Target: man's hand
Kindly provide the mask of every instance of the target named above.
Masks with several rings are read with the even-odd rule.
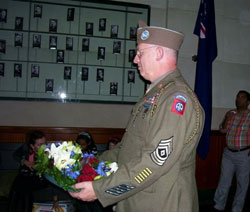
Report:
[[[21,162],[26,166],[32,171],[35,169],[33,168],[34,166],[34,162],[31,162],[25,159]]]
[[[226,133],[227,129],[228,126],[232,118],[236,112],[235,110],[231,110],[227,112],[222,123],[220,125],[220,130],[222,133]]]
[[[76,189],[81,189],[81,191],[79,192],[69,192],[70,195],[75,198],[79,199],[83,201],[87,201],[90,202],[96,200],[97,198],[93,188],[92,182],[90,181],[86,181],[88,182],[83,182],[75,184],[74,187]]]

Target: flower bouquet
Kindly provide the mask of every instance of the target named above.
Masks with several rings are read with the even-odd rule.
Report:
[[[71,141],[67,142],[65,141],[63,142],[51,143],[47,145],[42,145],[38,150],[35,163],[35,169],[38,175],[40,176],[44,175],[45,178],[54,184],[62,188],[67,191],[77,191],[71,187],[78,182],[98,180],[103,177],[106,177],[117,170],[118,168],[117,164],[107,161],[100,161],[92,154],[83,154],[79,145],[75,144]]]

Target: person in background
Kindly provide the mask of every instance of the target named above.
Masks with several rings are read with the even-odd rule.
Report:
[[[250,94],[246,91],[242,90],[237,93],[235,104],[236,102],[236,109],[231,110],[227,112],[220,126],[220,130],[222,133],[226,133],[226,146],[224,150],[223,155],[221,167],[221,173],[219,183],[215,193],[214,199],[215,203],[214,208],[217,211],[222,211],[225,209],[226,203],[232,180],[234,173],[236,173],[237,185],[236,192],[233,203],[232,208],[232,212],[241,212],[243,209],[249,183],[250,165],[250,111],[248,108],[250,101]]]
[[[161,27],[148,26],[144,23],[140,22],[137,31],[137,52],[133,62],[138,65],[138,69],[142,77],[151,83],[146,93],[133,108],[122,140],[114,149],[104,152],[100,157],[101,160],[106,160],[118,163],[118,170],[109,177],[90,182],[83,182],[75,184],[73,188],[82,189],[78,193],[69,192],[72,197],[85,201],[91,201],[98,199],[104,207],[117,203],[116,212],[140,212],[144,211],[171,212],[198,212],[199,210],[197,189],[195,177],[196,149],[203,130],[205,114],[196,96],[190,87],[185,81],[177,67],[178,52],[185,36],[182,33]]]
[[[34,167],[35,157],[40,146],[46,143],[46,139],[44,133],[40,131],[32,131],[29,135],[27,143],[18,148],[13,154],[13,158],[20,164],[19,172],[13,183],[12,188],[10,193],[10,197],[9,212],[32,212],[33,197],[32,193],[36,190],[42,189],[46,187],[48,183],[44,179],[37,176]]]
[[[121,140],[117,137],[110,137],[107,144],[107,150],[112,150],[120,141]]]
[[[82,153],[85,154],[85,153],[92,154],[96,156],[97,156],[97,148],[95,144],[94,140],[91,134],[87,132],[82,132],[80,133],[79,133],[76,139],[76,143],[78,143],[81,147]],[[101,212],[103,211],[103,207],[101,205],[99,201],[87,202],[76,200],[75,202],[76,212],[83,212],[81,211],[88,212]]]
[[[94,140],[91,134],[87,132],[82,132],[80,133],[79,133],[76,139],[76,143],[78,143],[81,147],[83,153],[91,153],[95,155],[96,156],[98,152],[97,153],[97,148],[95,144]]]
[[[117,144],[121,141],[120,138],[116,137],[110,137],[108,140],[107,146],[107,150],[111,150],[114,149]],[[115,211],[116,207],[116,204],[112,204],[114,205],[110,205],[104,208],[104,212],[111,212]]]

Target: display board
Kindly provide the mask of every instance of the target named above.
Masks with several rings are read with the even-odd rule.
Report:
[[[133,59],[136,53],[136,31],[139,20],[149,21],[150,6],[144,5],[105,1],[101,3],[96,1],[66,1],[62,0],[44,1],[36,1],[6,0],[0,2],[0,98],[56,100],[60,99],[76,101],[136,102],[143,95],[145,88],[145,83],[140,77]]]

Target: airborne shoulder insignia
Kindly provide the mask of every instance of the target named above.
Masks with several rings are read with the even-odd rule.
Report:
[[[184,114],[186,103],[187,100],[185,99],[187,98],[182,95],[176,95],[172,106],[171,112],[178,114],[182,116]]]

